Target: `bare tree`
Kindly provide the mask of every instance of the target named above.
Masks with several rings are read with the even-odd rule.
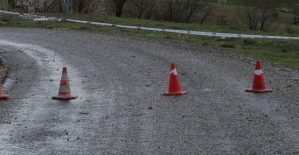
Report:
[[[82,12],[84,8],[86,4],[87,6],[86,2],[87,4],[86,0],[73,0],[73,6],[72,4],[73,8],[73,12],[78,13],[82,13]]]
[[[152,0],[152,2],[151,0],[149,4],[148,2],[148,6],[144,13],[144,18],[146,19],[150,19],[154,13],[157,0]]]
[[[294,25],[298,25],[299,23],[299,4],[298,4],[294,7],[293,14],[294,18],[293,23]]]
[[[1,5],[1,10],[5,10],[4,5],[2,0],[0,1],[1,3],[0,2]]]
[[[208,0],[185,0],[183,4],[184,19],[184,22],[190,22],[192,18],[192,17],[196,16],[196,17],[200,22],[202,24],[208,19],[209,15],[211,15],[213,9],[207,1]]]
[[[60,0],[54,0],[50,2],[49,5],[46,6],[44,10],[46,11],[44,12],[53,12],[54,8],[57,8],[55,7],[59,6],[61,10],[61,4]]]
[[[276,7],[278,3],[278,1],[276,0],[266,0],[262,1],[257,1],[259,2],[258,4],[260,9],[261,15],[259,21],[260,22],[259,29],[260,30],[262,31],[267,30],[277,21],[278,17],[278,13],[276,11]],[[267,2],[264,2],[265,1]]]
[[[243,3],[244,7],[237,10],[237,14],[242,23],[246,25],[250,30],[257,30],[259,17],[258,8],[253,6],[251,6],[251,0],[243,0]]]
[[[16,2],[17,4],[16,0],[8,0],[8,4],[7,7],[8,5],[8,10],[14,10],[15,12],[16,6]]]
[[[267,30],[277,21],[278,15],[275,9],[277,4],[278,4],[277,0],[243,0],[243,7],[237,9],[237,14],[240,20],[245,26],[251,30],[260,30],[262,31]]]
[[[201,24],[205,24],[210,21],[212,20],[212,13],[214,9],[212,6],[207,6],[209,7],[204,8],[202,12],[198,15],[200,17],[198,17],[200,25]]]
[[[184,0],[166,0],[168,1],[164,1],[166,2],[167,12],[168,21],[174,22],[178,22],[180,21],[183,14],[183,4]]]
[[[98,13],[102,13],[104,12],[103,1],[104,0],[73,0],[73,12],[80,13],[93,13],[97,12]]]
[[[163,3],[158,5],[159,7],[156,12],[156,16],[155,14],[156,20],[163,20],[174,22],[191,22],[193,21],[200,22],[200,24],[203,24],[208,21],[210,16],[212,13],[213,7],[209,4],[207,0],[167,0]],[[160,18],[158,19],[157,18],[158,16]]]
[[[88,4],[87,6],[86,4],[85,10],[87,10],[87,13],[105,13],[105,9],[103,5],[104,1],[105,0],[91,0]]]
[[[156,20],[168,20],[166,5],[167,4],[163,1],[157,0],[156,3],[153,14],[153,19]]]
[[[150,19],[151,17],[154,13],[155,6],[156,4],[156,0],[131,0],[125,5],[127,5],[127,9],[125,11],[126,15],[130,17],[141,19],[141,18]]]
[[[24,12],[34,12],[32,13],[39,12],[44,12],[44,9],[47,5],[48,0],[19,0],[15,2],[17,3],[17,5],[21,8],[22,8]]]
[[[1,6],[1,10],[5,10],[4,9],[3,1],[0,1]]]
[[[126,0],[113,0],[115,9],[115,16],[117,17],[121,17],[123,12],[123,8],[124,4],[128,1]]]
[[[62,12],[68,13],[72,13],[72,0],[61,0],[62,4]]]

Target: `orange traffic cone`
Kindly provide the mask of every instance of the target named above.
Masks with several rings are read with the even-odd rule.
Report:
[[[174,63],[172,63],[171,66],[170,79],[169,83],[169,87],[168,92],[167,92],[163,94],[164,96],[179,95],[183,95],[187,93],[187,91],[183,91],[182,92],[180,83],[179,78],[177,72],[176,67]]]
[[[0,82],[0,100],[9,100],[10,99],[9,95],[3,94],[2,85]]]
[[[262,68],[261,64],[259,60],[257,60],[256,65],[255,71],[254,74],[254,78],[253,82],[252,89],[247,89],[244,91],[249,92],[254,92],[259,93],[272,92],[273,90],[266,89],[265,83],[264,81],[264,77],[262,72]]]
[[[52,96],[52,99],[65,100],[71,99],[75,99],[78,97],[76,96],[72,96],[71,93],[70,89],[68,76],[67,72],[67,68],[65,67],[63,67],[61,80],[59,89],[58,96]]]

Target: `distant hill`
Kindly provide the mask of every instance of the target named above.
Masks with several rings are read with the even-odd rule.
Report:
[[[299,4],[299,1],[297,0],[278,0],[280,1],[278,6],[281,8],[281,7],[292,8],[297,4]],[[226,0],[228,1],[228,5],[242,5],[242,0]],[[217,0],[208,0],[213,3],[217,3],[219,1]]]

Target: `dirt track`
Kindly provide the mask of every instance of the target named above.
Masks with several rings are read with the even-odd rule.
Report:
[[[101,34],[93,34],[80,32],[37,29],[10,29],[2,28],[0,39],[1,58],[10,71],[4,85],[4,91],[11,95],[11,101],[1,102],[0,152],[10,154],[160,154],[299,154],[299,136],[298,129],[299,113],[298,102],[299,80],[298,71],[289,69],[279,65],[262,61],[263,70],[268,88],[273,88],[273,93],[262,94],[246,93],[245,89],[251,87],[256,59],[225,51],[212,49],[206,47],[183,43],[117,35]],[[72,92],[80,97],[67,103],[59,101],[51,100],[51,96],[57,94],[62,65],[68,66]],[[189,94],[179,97],[165,97],[160,94],[168,90],[169,71],[171,62],[176,63],[183,90],[187,90]]]

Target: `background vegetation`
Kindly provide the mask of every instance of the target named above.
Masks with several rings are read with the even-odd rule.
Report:
[[[46,9],[42,12],[34,12],[37,14],[62,18],[68,18],[99,22],[138,26],[177,29],[203,31],[233,33],[250,34],[272,35],[295,36],[299,36],[299,26],[293,20],[299,18],[295,11],[297,0],[289,0],[287,1],[277,0],[275,5],[268,9],[269,13],[267,17],[275,20],[268,29],[250,29],[240,17],[241,12],[246,13],[245,7],[241,0],[229,0],[228,4],[224,5],[216,3],[219,0],[200,1],[197,9],[189,20],[186,20],[187,8],[190,9],[190,4],[180,4],[184,9],[175,10],[181,14],[173,13],[172,15],[170,9],[160,10],[171,4],[161,0],[151,0],[150,3],[144,3],[141,5],[142,0],[127,0],[123,4],[121,17],[116,17],[116,7],[115,0],[106,0],[96,8],[102,8],[102,11],[93,11],[88,6],[92,3],[87,3],[77,4],[72,3],[71,9],[73,13],[65,11],[63,11],[64,4],[58,2],[55,7]],[[32,20],[20,19],[16,16],[12,16],[4,14],[0,15],[0,27],[23,27],[46,28],[64,30],[74,29],[73,30],[96,32],[114,33],[126,35],[132,35],[162,39],[168,39],[176,41],[193,43],[214,48],[224,49],[237,52],[255,57],[259,59],[264,59],[270,61],[277,62],[292,68],[299,69],[299,41],[295,40],[248,39],[226,38],[187,35],[166,33],[109,27],[104,27],[92,25],[65,22],[49,21],[43,21],[33,22]],[[263,5],[257,6],[253,3],[248,6],[249,11],[255,7],[262,13]],[[8,8],[7,0],[0,0],[0,9]],[[201,16],[208,12],[209,14],[205,21],[201,22]],[[15,7],[15,11],[24,11],[22,7]],[[257,17],[259,27],[261,17]],[[153,4],[158,6],[153,10]],[[284,12],[283,9],[289,10],[289,12]],[[178,3],[172,5],[178,6]],[[176,7],[173,7],[172,13]]]

